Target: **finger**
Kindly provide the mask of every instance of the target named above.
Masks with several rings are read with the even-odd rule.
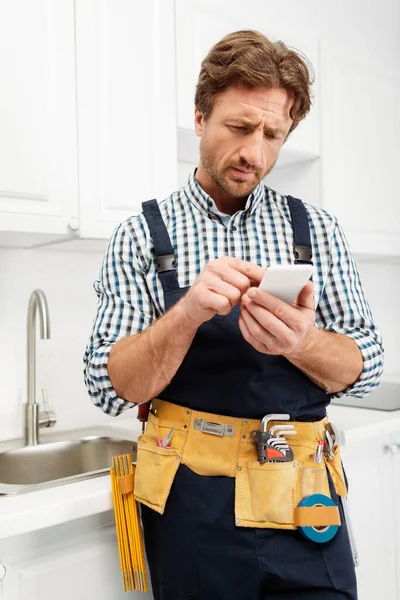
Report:
[[[249,296],[253,302],[265,308],[291,329],[295,329],[297,325],[303,318],[299,308],[304,308],[294,305],[290,305],[269,293],[258,288],[251,288],[242,298],[242,302],[247,303]],[[254,289],[254,295],[251,295]]]
[[[312,281],[308,281],[301,291],[295,303],[297,306],[305,308],[314,310],[315,306],[314,299],[314,287]]]
[[[224,281],[236,289],[242,294],[248,290],[250,286],[250,280],[243,274],[231,267],[225,262],[211,261],[207,266],[206,270],[202,278],[207,282],[210,282],[210,277],[216,278],[220,281]],[[211,280],[215,282],[215,279]]]
[[[257,285],[260,283],[265,273],[266,269],[256,264],[249,261],[245,261],[234,257],[226,257],[226,260],[222,260],[217,259],[214,263],[220,263],[218,267],[225,264],[230,267],[234,270],[246,276],[249,281],[253,281],[257,283]]]
[[[204,277],[203,283],[207,288],[209,290],[227,298],[229,301],[231,308],[235,306],[240,302],[241,296],[241,290],[222,279],[215,273],[210,272]]]
[[[232,308],[228,299],[222,295],[210,290],[204,282],[200,282],[196,285],[197,289],[196,310],[200,311],[201,314],[208,316],[217,313],[223,315],[229,314]],[[188,298],[194,288],[191,288],[186,298]]]
[[[244,305],[241,309],[241,313],[244,322],[252,338],[258,342],[264,345],[269,346],[276,346],[278,340],[268,331],[264,329],[254,317],[250,313]]]
[[[253,338],[252,337],[245,322],[241,313],[239,317],[239,321],[238,322],[240,330],[245,340],[250,344],[257,350],[262,353],[266,353],[266,347],[262,344]]]
[[[246,261],[240,261],[239,264],[238,270],[246,275],[250,281],[255,282],[259,285],[265,273],[266,269],[254,263]]]
[[[272,336],[281,342],[284,341],[289,341],[292,331],[285,322],[278,318],[271,312],[255,302],[243,300],[242,304],[259,324],[263,329],[268,331]]]
[[[264,308],[286,324],[291,319],[297,317],[296,308],[295,308],[269,293],[258,288],[250,288],[246,294],[242,298],[242,302],[245,304],[250,301]]]
[[[212,310],[217,312],[215,313],[222,315],[228,315],[232,308],[228,299],[224,296],[216,293],[210,290],[207,290],[207,294],[204,295],[207,299],[207,303],[201,308],[205,311]]]

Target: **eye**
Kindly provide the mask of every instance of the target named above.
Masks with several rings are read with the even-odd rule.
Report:
[[[232,125],[228,125],[230,128],[231,129],[235,131],[244,131],[247,129],[243,126]]]
[[[271,133],[265,132],[265,137],[271,140],[277,140],[279,139],[279,135]]]

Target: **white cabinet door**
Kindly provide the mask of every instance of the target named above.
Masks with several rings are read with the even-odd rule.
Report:
[[[360,563],[356,570],[359,589],[359,598],[363,600],[396,600],[395,544],[392,465],[390,455],[384,450],[388,441],[387,436],[342,447],[342,456],[345,468],[349,481],[349,505],[358,551]]]
[[[398,113],[400,102],[400,71],[389,71],[385,64],[375,64],[368,56],[368,62],[356,62],[353,57],[337,54],[325,42],[322,46],[322,86],[321,95],[322,117],[322,180],[323,206],[338,217],[346,232],[353,251],[373,255],[400,255],[400,204],[397,198],[398,182],[397,178],[400,149],[400,121]]]
[[[396,582],[397,596],[393,596],[398,600],[400,600],[400,431],[396,434],[392,434],[388,452],[391,456],[392,464],[392,474],[394,491],[392,499],[394,514],[394,534],[396,542],[395,555],[395,562]]]
[[[89,535],[68,539],[63,545],[62,540],[56,545],[33,549],[27,554],[25,549],[22,556],[17,554],[14,558],[2,557],[7,571],[2,583],[3,600],[124,600],[128,596],[123,590],[115,532],[113,528],[100,530]],[[132,592],[129,597],[136,599],[150,600],[152,596],[151,592],[146,593]]]
[[[108,239],[118,222],[141,210],[141,202],[152,198],[163,199],[177,188],[174,43],[174,11],[173,0],[149,0],[140,3],[129,0],[88,0],[76,3],[78,128],[79,138],[80,233],[83,238]]]
[[[319,78],[319,39],[309,34],[305,37],[299,36],[297,31],[289,30],[284,22],[278,23],[271,19],[271,10],[266,6],[263,13],[263,9],[249,10],[248,4],[234,0],[228,5],[219,0],[176,0],[176,53],[177,75],[177,115],[179,132],[178,137],[178,155],[181,162],[192,163],[197,161],[197,141],[193,133],[194,105],[194,95],[201,62],[213,45],[228,33],[241,29],[255,29],[265,34],[272,40],[282,39],[285,43],[302,51],[310,59],[316,73],[316,84],[314,88],[315,101],[310,113],[296,129],[283,147],[277,165],[283,166],[293,163],[308,161],[319,156],[319,96],[318,92]]]
[[[2,0],[0,7],[0,78],[1,82],[0,105],[0,246],[17,245],[23,247],[59,239],[72,234],[69,224],[73,225],[78,212],[75,65],[74,38],[74,0],[35,0]]]

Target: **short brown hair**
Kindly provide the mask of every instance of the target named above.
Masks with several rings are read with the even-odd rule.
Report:
[[[216,95],[232,85],[236,85],[246,88],[265,87],[269,89],[274,88],[284,88],[293,96],[294,100],[290,113],[293,123],[289,133],[294,130],[297,125],[309,112],[311,105],[311,86],[314,80],[313,68],[308,60],[302,53],[287,46],[281,41],[272,42],[260,32],[251,30],[241,30],[229,34],[213,46],[202,62],[195,95],[195,106],[203,115],[206,120],[211,113]]]

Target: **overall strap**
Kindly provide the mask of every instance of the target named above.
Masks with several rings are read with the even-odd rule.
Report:
[[[312,250],[308,217],[306,209],[302,201],[289,195],[287,196],[292,223],[294,236],[294,248],[295,264],[312,264]]]
[[[162,217],[157,200],[153,199],[142,203],[142,210],[150,231],[154,246],[157,267],[164,294],[179,289],[179,284],[175,268],[176,264],[174,251],[167,229]]]

